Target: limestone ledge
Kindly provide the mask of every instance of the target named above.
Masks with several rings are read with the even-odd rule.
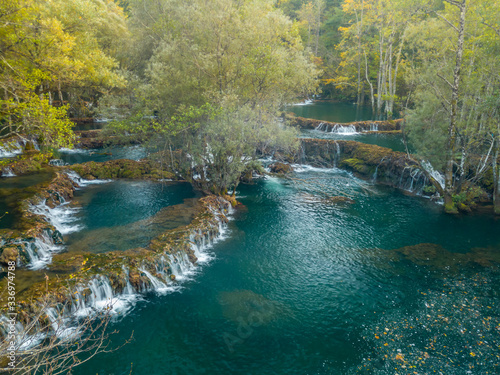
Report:
[[[354,126],[357,132],[366,132],[376,130],[382,132],[391,132],[400,131],[404,120],[402,119],[382,121],[363,121],[344,123],[339,123],[301,117],[287,116],[287,118],[291,125],[306,129],[317,129],[322,123],[322,129],[329,131],[337,125],[345,127]]]

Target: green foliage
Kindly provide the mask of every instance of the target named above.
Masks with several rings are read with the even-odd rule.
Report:
[[[75,115],[88,114],[91,104],[99,93],[112,87],[124,85],[124,80],[115,70],[117,64],[111,55],[118,49],[120,39],[126,36],[127,31],[122,10],[113,1],[83,0],[56,0],[52,1],[30,0],[5,0],[0,3],[0,131],[1,137],[8,137],[15,134],[40,138],[41,142],[53,147],[70,146],[72,141],[71,125],[67,119],[67,111]]]

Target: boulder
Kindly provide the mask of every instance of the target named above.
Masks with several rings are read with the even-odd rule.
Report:
[[[10,247],[5,247],[2,249],[0,249],[1,253],[0,258],[0,263],[7,264],[10,262],[17,261],[17,260],[19,253],[17,247],[9,246]]]

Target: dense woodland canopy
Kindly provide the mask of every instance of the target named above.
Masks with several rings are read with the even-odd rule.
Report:
[[[14,134],[38,137],[42,144],[51,147],[70,146],[73,140],[69,117],[105,117],[117,120],[110,125],[111,131],[148,136],[156,146],[168,151],[163,153],[166,162],[178,164],[192,182],[205,190],[222,193],[235,186],[258,153],[296,148],[295,131],[278,120],[284,105],[314,95],[372,106],[377,116],[406,118],[404,136],[422,156],[445,174],[444,194],[447,211],[454,212],[456,203],[480,181],[489,181],[500,213],[500,122],[500,6],[497,2],[482,0],[216,0],[128,0],[3,0],[0,5],[1,134],[4,139]]]

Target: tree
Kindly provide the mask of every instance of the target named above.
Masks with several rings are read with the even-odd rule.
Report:
[[[34,0],[5,0],[0,6],[0,77],[0,88],[3,93],[0,103],[0,135],[5,138],[14,135],[40,137],[48,146],[61,147],[71,145],[72,135],[65,112],[70,111],[74,114],[81,113],[81,108],[87,110],[97,93],[112,87],[123,85],[123,78],[115,72],[118,63],[110,56],[117,48],[116,40],[126,32],[123,12],[113,1],[81,0],[72,0],[68,1],[56,0],[50,2]]]
[[[473,189],[473,185],[482,180],[492,167],[495,183],[498,170],[496,170],[497,160],[494,155],[498,141],[498,115],[497,104],[499,84],[498,63],[495,54],[499,47],[498,35],[490,25],[498,25],[498,7],[488,7],[483,0],[465,1],[446,1],[447,6],[433,17],[416,26],[412,32],[413,47],[418,50],[410,79],[417,83],[415,108],[409,111],[408,125],[411,139],[415,142],[420,152],[431,160],[435,166],[444,171],[445,181],[445,209],[449,212],[457,212],[457,206],[462,196]],[[494,16],[486,21],[485,14]]]
[[[168,150],[182,147],[186,152],[185,165],[189,166],[185,176],[204,189],[220,194],[237,185],[243,168],[255,158],[257,150],[267,142],[287,148],[280,140],[289,140],[290,144],[296,144],[285,127],[278,122],[277,115],[281,106],[294,100],[298,96],[315,92],[319,72],[305,55],[297,25],[275,8],[272,1],[263,0],[241,1],[233,0],[201,1],[162,0],[151,4],[137,0],[130,3],[131,23],[140,30],[137,34],[147,39],[146,44],[154,49],[145,55],[151,56],[146,64],[134,64],[138,69],[135,74],[140,85],[136,87],[134,98],[128,102],[132,105],[122,109],[130,114],[126,131],[157,133],[155,140]],[[131,61],[140,61],[133,52]],[[174,153],[167,152],[166,157]]]

